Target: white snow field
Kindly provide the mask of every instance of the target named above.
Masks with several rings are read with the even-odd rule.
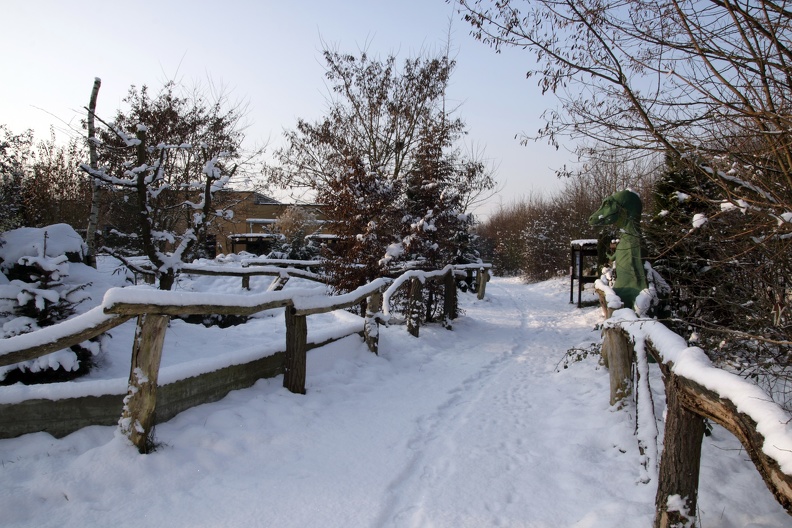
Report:
[[[436,324],[421,328],[421,338],[410,337],[403,326],[382,327],[379,357],[370,353],[357,335],[308,353],[307,395],[294,395],[282,388],[282,377],[261,381],[251,388],[234,392],[221,401],[192,409],[155,428],[159,450],[142,456],[111,426],[88,427],[59,440],[43,432],[0,441],[0,525],[4,527],[428,527],[447,528],[503,526],[541,528],[649,527],[653,519],[656,482],[643,483],[632,403],[620,410],[609,407],[608,373],[592,355],[563,367],[565,351],[599,341],[600,308],[579,309],[568,303],[568,282],[562,279],[527,285],[516,279],[493,278],[482,302],[469,293],[460,295],[463,312],[451,332]],[[717,426],[704,442],[699,507],[699,527],[792,527],[792,520],[772,497],[737,441]],[[174,324],[164,351],[217,347],[224,337]],[[663,421],[663,391],[655,365],[652,380],[658,420]],[[255,345],[257,336],[230,328],[234,348]],[[127,339],[121,358],[108,364],[127,362],[131,341]],[[282,316],[268,319],[282,335]]]

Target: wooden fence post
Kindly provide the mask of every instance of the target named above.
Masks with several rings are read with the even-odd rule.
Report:
[[[667,407],[664,440],[664,447],[661,457],[656,504],[655,528],[670,528],[676,526],[684,526],[695,528],[699,474],[700,470],[701,446],[705,428],[704,421],[702,417],[684,408],[679,396],[679,382],[676,375],[668,373],[665,381]]]
[[[121,419],[119,423],[121,430],[138,449],[142,454],[151,451],[154,446],[150,434],[155,421],[157,382],[165,334],[170,316],[162,315],[145,314],[138,317],[129,378],[128,393],[125,398]]]
[[[610,405],[614,405],[618,402],[632,393],[632,367],[634,351],[628,338],[619,328],[607,328],[603,331],[602,354],[610,373]]]
[[[242,278],[242,288],[246,290],[250,290],[250,276],[248,275],[243,275]]]
[[[419,337],[420,316],[422,309],[421,295],[422,291],[422,286],[420,280],[414,277],[410,281],[410,288],[407,311],[407,328],[409,333],[415,337]]]
[[[486,287],[486,283],[488,282],[489,278],[489,271],[485,268],[479,268],[477,276],[477,298],[480,300],[484,299]]]
[[[378,355],[379,323],[377,316],[381,310],[382,302],[382,292],[376,290],[367,298],[365,319],[364,326],[364,339],[370,351]]]
[[[457,291],[454,271],[452,268],[444,277],[444,292],[443,315],[443,323],[446,328],[452,330],[451,321],[457,318],[458,314]]]
[[[296,315],[294,306],[287,306],[285,310],[286,330],[286,351],[283,386],[293,393],[305,394],[307,338],[307,321],[305,315]]]

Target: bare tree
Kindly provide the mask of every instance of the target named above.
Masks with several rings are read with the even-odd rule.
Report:
[[[120,235],[137,242],[151,263],[162,289],[170,289],[182,262],[204,255],[208,226],[218,217],[225,217],[225,211],[218,204],[216,198],[234,176],[256,163],[261,149],[248,153],[242,150],[244,106],[230,103],[222,92],[209,101],[198,89],[192,92],[179,92],[175,83],[167,83],[156,97],[150,97],[147,88],[131,88],[127,100],[129,111],[119,111],[112,123],[104,122],[98,170],[85,163],[80,167],[93,178],[114,189],[109,195],[116,198],[105,220],[110,223],[116,218]]]
[[[675,209],[680,216],[657,210],[659,223],[675,218],[676,227],[668,230],[664,240],[654,240],[655,258],[673,255],[683,239],[703,252],[696,267],[681,263],[668,269],[692,269],[691,280],[710,285],[709,295],[722,301],[686,313],[685,319],[695,327],[712,332],[714,343],[724,341],[760,357],[784,357],[792,339],[792,321],[778,303],[788,302],[792,280],[790,257],[792,253],[792,137],[790,125],[792,102],[792,13],[783,2],[759,0],[755,2],[651,0],[605,3],[598,0],[555,0],[517,1],[458,0],[458,4],[475,37],[497,49],[507,46],[524,47],[538,59],[527,76],[536,77],[544,92],[556,95],[559,107],[545,112],[546,125],[537,136],[558,143],[563,140],[583,141],[577,151],[585,156],[590,148],[617,148],[634,152],[637,158],[655,152],[667,157],[674,171],[689,174],[686,188],[664,187],[658,202],[694,197],[698,209]],[[752,303],[751,318],[740,317],[736,303]],[[751,344],[757,342],[774,345],[762,353]],[[666,177],[667,184],[681,180]]]
[[[281,187],[309,189],[325,210],[339,237],[339,241],[325,252],[332,260],[329,270],[335,286],[342,290],[351,289],[388,271],[386,266],[399,260],[452,261],[454,257],[448,242],[456,240],[457,247],[465,241],[458,234],[468,229],[471,219],[463,208],[495,185],[484,162],[464,156],[455,146],[464,133],[464,123],[445,107],[445,94],[455,63],[446,56],[412,58],[398,66],[394,55],[380,61],[364,53],[357,57],[325,49],[326,75],[331,89],[326,116],[314,124],[299,119],[296,129],[286,132],[287,147],[275,152],[279,165],[270,169],[270,182]],[[444,242],[434,244],[433,237]]]

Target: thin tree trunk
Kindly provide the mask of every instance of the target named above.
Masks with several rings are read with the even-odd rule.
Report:
[[[100,199],[101,184],[97,178],[91,177],[92,189],[91,207],[86,234],[87,255],[86,256],[87,264],[95,268],[97,267],[96,256],[96,233],[98,224]],[[101,79],[97,77],[94,82],[89,103],[87,119],[88,132],[89,162],[91,169],[98,170],[98,156],[96,147],[95,126],[95,113],[99,89],[101,85]]]

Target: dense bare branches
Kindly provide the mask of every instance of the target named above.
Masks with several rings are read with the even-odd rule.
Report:
[[[285,132],[287,146],[275,153],[280,165],[270,168],[270,182],[281,187],[308,189],[324,208],[339,238],[333,247],[326,248],[333,285],[341,290],[349,290],[385,273],[398,262],[411,261],[416,265],[437,266],[469,258],[466,249],[470,243],[468,229],[473,219],[465,210],[481,195],[495,186],[489,170],[481,160],[465,155],[457,144],[465,132],[463,122],[446,107],[445,94],[455,63],[446,56],[411,58],[398,65],[394,56],[379,60],[364,54],[356,56],[325,50],[326,76],[330,87],[327,114],[315,124],[299,119],[296,129]]]
[[[676,286],[674,314],[683,331],[694,330],[712,352],[746,359],[751,370],[761,365],[788,365],[792,323],[787,309],[792,293],[792,90],[792,14],[786,1],[683,0],[549,0],[517,1],[458,0],[475,37],[498,49],[504,46],[525,47],[538,60],[528,75],[537,76],[543,91],[556,94],[560,107],[545,114],[547,123],[538,135],[554,142],[587,140],[598,149],[627,148],[641,155],[651,151],[667,157],[667,168],[656,189],[657,215],[647,224],[650,235],[650,257],[674,276],[668,278]],[[586,146],[577,148],[583,155],[592,153]]]

